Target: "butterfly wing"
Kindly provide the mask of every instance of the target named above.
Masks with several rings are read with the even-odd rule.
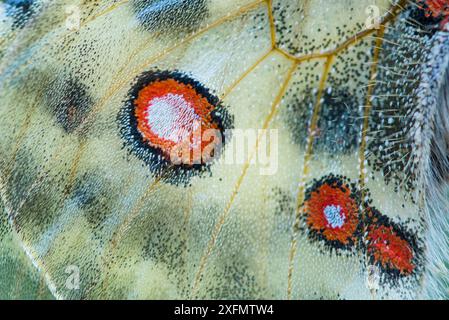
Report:
[[[373,1],[253,1],[249,0],[137,1],[77,3],[70,1],[36,2],[25,11],[5,2],[0,68],[1,108],[2,200],[13,231],[57,298],[392,298],[411,298],[422,295],[427,208],[426,187],[433,136],[436,105],[425,110],[422,97],[435,97],[440,93],[427,91],[424,76],[440,76],[447,60],[433,61],[447,55],[443,32],[421,14],[421,9],[405,2]],[[202,126],[220,128],[220,134],[228,133],[219,159],[207,164],[180,166],[167,159],[171,139],[179,138],[179,120],[187,116],[174,111],[192,104]],[[139,118],[137,110],[140,96],[146,113]],[[147,101],[143,90],[157,96]],[[214,111],[201,114],[203,105]]]

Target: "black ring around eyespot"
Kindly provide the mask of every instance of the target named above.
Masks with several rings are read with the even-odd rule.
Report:
[[[149,168],[152,174],[156,176],[161,177],[166,181],[173,184],[187,184],[193,176],[200,176],[205,172],[209,171],[213,162],[209,163],[195,164],[173,164],[165,158],[162,150],[153,146],[149,145],[138,128],[138,120],[135,113],[136,106],[135,101],[142,89],[155,82],[173,79],[183,84],[191,86],[198,94],[207,99],[210,105],[214,106],[213,110],[210,114],[211,119],[217,126],[222,135],[222,145],[225,146],[226,140],[225,130],[233,128],[233,119],[229,114],[227,110],[221,103],[218,97],[210,93],[210,90],[196,80],[181,72],[177,71],[162,71],[157,70],[146,72],[139,76],[134,83],[128,93],[127,98],[117,117],[121,136],[124,141],[124,147],[128,152],[141,160],[145,166]]]

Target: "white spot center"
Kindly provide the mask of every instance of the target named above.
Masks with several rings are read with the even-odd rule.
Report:
[[[183,95],[172,94],[168,94],[162,97],[156,98],[149,101],[146,116],[147,122],[153,133],[164,139],[179,143],[185,141],[199,125],[200,117],[196,114],[192,105],[184,99]]]
[[[337,228],[341,228],[344,224],[345,220],[345,216],[343,212],[341,207],[339,205],[335,206],[336,205],[330,205],[325,207],[324,212],[325,217],[329,224],[333,229]]]

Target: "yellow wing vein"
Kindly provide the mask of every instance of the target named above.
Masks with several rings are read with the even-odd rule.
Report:
[[[256,141],[255,149],[251,153],[244,165],[242,172],[235,185],[229,200],[224,210],[218,219],[216,223],[205,251],[201,257],[199,267],[194,280],[191,293],[191,297],[196,297],[201,280],[209,258],[213,251],[217,240],[229,214],[232,206],[248,170],[252,159],[260,144],[261,136],[259,135]],[[265,120],[263,125],[263,129],[267,129],[278,110],[281,100],[285,93],[295,70],[297,69],[298,63],[294,62],[293,61],[292,66],[289,70],[286,78],[277,96],[272,105],[271,111]]]
[[[137,218],[138,214],[140,211],[144,202],[161,181],[163,177],[159,177],[150,185],[148,189],[140,198],[137,202],[137,205],[132,208],[130,213],[118,228],[113,237],[111,241],[111,245],[109,254],[113,257],[113,253],[117,246],[120,240],[124,235],[129,226],[134,219]],[[237,79],[227,90],[222,97],[223,99],[234,90],[241,81],[245,78],[261,63],[274,51],[271,50],[264,54]]]

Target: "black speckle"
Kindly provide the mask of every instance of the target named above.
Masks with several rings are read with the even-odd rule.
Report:
[[[429,120],[426,114],[430,108],[424,104],[426,100],[420,92],[420,82],[433,71],[426,66],[429,55],[435,45],[439,45],[435,38],[438,33],[427,32],[415,22],[410,24],[410,18],[416,19],[423,10],[419,9],[413,9],[405,12],[400,16],[404,19],[398,21],[387,34],[380,54],[378,72],[378,78],[383,80],[377,82],[374,91],[374,96],[370,119],[370,129],[368,133],[368,149],[370,153],[368,163],[373,169],[382,173],[386,184],[393,184],[395,192],[401,189],[408,192],[413,202],[417,200],[411,191],[419,190],[420,165],[421,161],[420,156],[423,145],[415,141],[416,128],[423,128]],[[416,116],[417,113],[424,115],[420,121]]]
[[[418,281],[423,270],[423,249],[424,245],[422,241],[417,235],[415,231],[407,227],[407,221],[394,221],[387,216],[382,214],[374,207],[367,207],[366,212],[366,229],[368,233],[366,237],[363,250],[366,252],[370,265],[376,265],[381,272],[381,284],[388,284],[393,287],[397,285],[401,279],[406,279],[410,282]],[[384,253],[377,252],[376,245],[378,245],[380,240],[369,235],[377,230],[380,226],[386,228],[381,234],[386,238],[381,238],[385,244],[389,244],[390,239],[386,235],[397,238],[407,243],[407,246],[401,248],[402,252],[409,250],[412,254],[412,261],[413,269],[411,273],[406,273],[398,269],[392,261],[390,261],[390,256],[386,253],[384,263],[379,258],[379,253],[383,257]],[[391,250],[398,250],[396,247]],[[388,229],[388,233],[384,232]]]

